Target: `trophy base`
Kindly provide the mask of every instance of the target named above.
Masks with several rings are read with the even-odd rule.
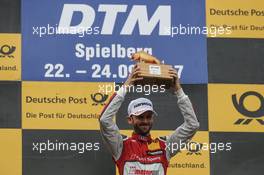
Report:
[[[140,68],[140,72],[138,76],[139,77],[143,77],[143,80],[141,80],[134,83],[137,85],[157,85],[159,86],[164,85],[165,88],[168,89],[170,88],[173,82],[173,78],[169,73],[169,69],[173,68],[172,67],[171,65],[157,64],[152,64],[140,62],[136,65]]]

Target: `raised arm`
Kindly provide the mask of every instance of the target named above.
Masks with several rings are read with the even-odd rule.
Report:
[[[122,136],[119,131],[119,129],[115,122],[113,120],[121,105],[124,100],[126,93],[128,87],[133,85],[135,81],[141,79],[136,77],[139,72],[139,68],[134,68],[131,74],[126,81],[122,87],[115,93],[114,93],[109,102],[103,110],[102,112],[99,120],[100,124],[100,131],[103,139],[110,151],[112,155],[115,160],[118,160],[121,155],[123,147],[123,140]]]
[[[112,96],[109,102],[101,114],[101,116],[99,120],[100,122],[100,128],[101,134],[103,139],[110,151],[114,159],[117,160],[120,156],[122,151],[123,145],[122,137],[119,131],[119,129],[115,122],[113,120],[114,117],[118,111],[121,105],[124,100],[125,93],[120,90]]]
[[[184,118],[184,123],[175,130],[171,135],[167,136],[166,141],[166,145],[170,145],[166,151],[167,157],[168,160],[179,152],[180,146],[180,141],[181,143],[185,143],[190,139],[191,139],[198,129],[199,127],[199,123],[193,109],[191,102],[189,98],[184,92],[180,85],[177,73],[173,69],[172,73],[173,72],[175,79],[175,83],[173,88],[174,92],[178,99],[178,105],[182,115]],[[173,148],[178,148],[177,150],[171,148],[174,143],[175,147]]]

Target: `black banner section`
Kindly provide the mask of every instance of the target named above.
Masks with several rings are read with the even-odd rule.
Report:
[[[20,18],[21,4],[20,0],[1,0],[0,3],[0,33],[20,33],[21,31],[21,25],[20,27],[21,22]]]
[[[211,175],[224,175],[222,174],[229,175],[258,175],[263,174],[264,170],[263,164],[264,156],[264,143],[263,141],[264,133],[210,133],[210,143],[218,143],[218,152],[210,154],[211,166]],[[220,142],[227,144],[228,142],[232,144],[231,147],[232,149],[230,151],[222,150],[221,152],[219,148]]]
[[[125,100],[122,105],[117,115],[117,119],[116,119],[119,129],[132,129],[132,126],[129,126],[126,119],[127,115],[127,107],[131,100],[142,97],[147,98],[151,100],[154,106],[154,110],[159,114],[154,120],[153,130],[174,130],[183,123],[183,117],[177,105],[177,97],[173,95],[168,90],[164,93],[151,93],[150,95],[146,95],[146,91],[143,93],[137,93],[135,92],[127,94]],[[208,126],[207,93],[207,85],[182,85],[184,91],[186,95],[188,95],[193,105],[195,112],[200,123],[200,129],[198,130],[204,131],[208,131]]]
[[[208,52],[208,79],[209,83],[238,83],[249,84],[251,83],[260,84],[264,83],[264,72],[263,74],[264,66],[264,40],[256,39],[229,39],[211,38],[207,38]]]
[[[23,130],[23,175],[48,175],[56,175],[60,174],[67,175],[94,175],[98,175],[115,174],[115,167],[110,155],[101,138],[99,131],[82,131],[56,130]]]
[[[0,84],[0,128],[21,128],[21,82],[9,82],[1,81]]]

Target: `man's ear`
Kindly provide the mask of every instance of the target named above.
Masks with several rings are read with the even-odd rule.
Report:
[[[133,120],[132,115],[131,117],[127,117],[128,124],[133,124]]]

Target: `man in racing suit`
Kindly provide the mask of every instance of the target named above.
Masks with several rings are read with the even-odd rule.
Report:
[[[157,113],[155,112],[151,101],[145,98],[139,98],[130,102],[128,109],[128,118],[127,116],[128,123],[134,127],[134,131],[131,137],[128,137],[121,135],[117,126],[113,119],[125,98],[127,87],[134,84],[134,82],[140,79],[137,76],[140,70],[136,66],[127,80],[121,88],[115,93],[114,93],[109,102],[105,107],[101,114],[100,120],[100,130],[104,141],[109,149],[118,168],[120,175],[166,175],[168,164],[169,166],[169,160],[180,150],[180,143],[186,143],[195,133],[199,127],[199,123],[193,110],[192,105],[188,97],[181,88],[176,70],[171,68],[170,73],[174,78],[174,82],[172,86],[173,94],[177,96],[178,101],[178,106],[184,118],[184,123],[175,130],[171,135],[164,137],[160,137],[155,139],[151,138],[150,131],[153,123],[154,117]],[[173,144],[177,144],[177,150],[168,147]]]

